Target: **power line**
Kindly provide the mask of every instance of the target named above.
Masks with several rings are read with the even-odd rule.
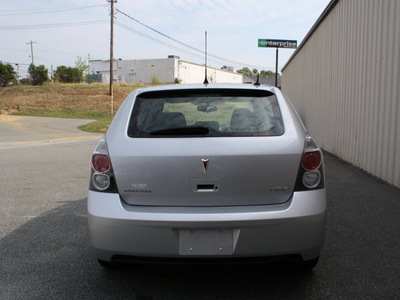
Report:
[[[45,10],[41,11],[33,10],[14,10],[17,11],[23,11],[20,13],[13,13],[13,11],[10,12],[12,13],[6,14],[0,14],[0,16],[4,17],[5,16],[12,16],[25,15],[40,14],[53,13],[78,10],[93,8],[98,7],[106,7],[106,5],[92,5],[94,6],[89,6],[74,8],[57,9],[51,10]]]
[[[200,59],[204,59],[204,54],[199,53],[195,53],[185,49],[174,46],[158,39],[143,33],[132,28],[120,22],[116,21],[115,20],[115,24],[122,28],[123,28],[135,34],[153,41],[157,42],[166,46],[172,49],[173,49],[186,53],[191,56],[194,56]],[[219,62],[221,61],[214,59],[212,59],[211,57],[210,61]]]
[[[14,65],[12,64],[17,65],[24,65],[28,66],[31,64],[21,63],[9,62],[3,61],[3,64],[9,64]]]
[[[194,53],[187,50],[185,50],[164,42],[158,39],[143,33],[132,28],[120,22],[116,21],[115,20],[115,24],[129,31],[138,35],[157,42],[164,45],[177,50],[185,52],[191,55],[194,55],[200,58],[203,58],[203,55],[199,54],[194,54]]]
[[[66,55],[75,56],[79,56],[79,55],[68,52],[61,50],[48,46],[45,45],[41,43],[37,43],[39,46],[49,49],[58,53],[62,53]]]
[[[155,38],[133,29],[117,21],[114,23],[123,28],[136,34],[163,44],[167,46],[190,54],[200,58],[204,58],[204,51],[196,48],[186,43],[180,41],[142,22],[122,11],[116,8],[114,9],[119,12],[119,13],[141,25],[166,38],[191,50],[192,52],[173,46]],[[35,29],[42,29],[53,28],[68,27],[89,25],[102,24],[108,23],[108,20],[95,20],[93,21],[74,22],[28,25],[20,25],[0,26],[0,30],[12,30]],[[25,15],[34,14],[56,13],[61,12],[85,9],[100,7],[108,7],[108,5],[91,5],[93,6],[88,6],[73,8],[64,8],[49,10],[23,10],[5,11],[8,12],[12,12],[9,14],[1,14],[0,16]],[[208,54],[212,61],[216,61],[231,64],[235,66],[247,66],[251,68],[260,68],[260,66],[251,65],[241,62],[232,60],[212,54]],[[62,52],[62,51],[40,44],[38,44],[47,48]],[[70,53],[63,52],[69,55],[74,55]]]
[[[206,53],[204,51],[196,48],[178,40],[169,36],[150,26],[142,22],[122,11],[118,9],[116,9],[118,12],[132,20],[149,29],[157,33],[158,34],[163,36],[175,42],[191,49],[203,55]],[[252,68],[259,68],[260,66],[251,65],[246,63],[236,61],[225,58],[212,54],[208,53],[208,56],[213,58],[219,61],[231,64],[238,66],[248,66]]]
[[[204,53],[204,51],[200,50],[185,43],[179,41],[157,30],[151,27],[136,19],[118,9],[116,9],[118,12],[122,14],[136,22],[157,33],[171,40],[189,48],[195,51],[202,53]]]
[[[12,30],[33,29],[39,29],[50,28],[69,27],[87,25],[104,24],[110,22],[107,20],[95,20],[93,21],[74,22],[66,23],[57,23],[47,24],[27,25],[16,25],[4,26],[0,26],[0,30]]]
[[[35,57],[41,61],[45,62],[49,64],[55,65],[59,65],[57,63],[50,61],[47,60],[37,56]]]
[[[123,28],[137,35],[153,41],[157,42],[166,46],[172,49],[173,49],[186,53],[191,56],[194,56],[200,59],[204,59],[204,52],[202,53],[195,53],[185,49],[174,46],[154,37],[150,36],[146,34],[136,30],[118,21],[115,21],[115,24],[122,28]],[[235,64],[233,65],[237,67],[239,66],[241,67],[246,66],[256,68],[260,68],[260,66],[255,66],[249,65],[243,64],[245,65],[239,64]],[[221,61],[225,63],[227,61],[211,58],[209,58],[209,61],[217,62],[220,63]],[[265,68],[266,67],[261,67],[261,69]],[[272,68],[274,67],[269,67]]]

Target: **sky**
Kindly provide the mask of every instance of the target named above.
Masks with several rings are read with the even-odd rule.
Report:
[[[176,55],[185,61],[204,64],[205,33],[207,30],[207,64],[212,67],[233,66],[235,71],[244,67],[255,68],[259,70],[275,70],[275,48],[258,48],[258,39],[272,39],[297,40],[299,45],[331,0],[166,0],[119,0],[115,3],[114,44],[114,58],[129,59],[149,59],[166,58],[170,55]],[[110,3],[106,0],[12,0],[0,0],[0,61],[13,64],[16,70],[18,63],[19,76],[24,77],[31,61],[31,41],[32,41],[34,65],[44,65],[50,70],[62,65],[74,66],[79,56],[83,59],[110,59]],[[279,72],[293,53],[294,49],[279,49]]]

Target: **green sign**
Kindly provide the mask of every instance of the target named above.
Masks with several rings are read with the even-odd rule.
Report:
[[[275,40],[263,39],[259,39],[258,42],[258,47],[280,48],[292,48],[296,49],[297,47],[297,40]]]

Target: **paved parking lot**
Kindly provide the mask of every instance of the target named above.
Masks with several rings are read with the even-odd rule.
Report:
[[[85,197],[87,193],[88,173],[91,152],[102,135],[83,132],[76,127],[90,121],[86,120],[76,120],[32,117],[6,116],[0,116],[0,160],[1,164],[0,181],[0,238],[5,236],[26,222],[50,210],[63,204],[67,201],[73,201]]]
[[[66,135],[58,140],[56,131],[46,139],[30,139],[28,144],[21,141],[6,142],[0,119],[0,155],[1,159],[0,188],[0,299],[136,299],[140,300],[161,299],[371,299],[400,299],[400,190],[389,186],[332,156],[325,153],[327,182],[328,212],[326,242],[320,262],[313,273],[305,274],[278,266],[261,265],[257,266],[208,266],[134,265],[110,271],[101,268],[94,259],[88,245],[86,209],[86,191],[88,182],[90,154],[100,136],[76,132],[73,124],[71,140]]]

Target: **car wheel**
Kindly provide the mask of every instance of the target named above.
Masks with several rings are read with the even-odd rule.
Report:
[[[318,263],[319,259],[319,257],[317,257],[315,258],[310,260],[302,261],[298,262],[296,265],[297,268],[301,270],[307,271],[311,271]]]
[[[115,268],[119,265],[113,262],[110,262],[99,259],[97,259],[99,264],[103,267],[107,269]]]

